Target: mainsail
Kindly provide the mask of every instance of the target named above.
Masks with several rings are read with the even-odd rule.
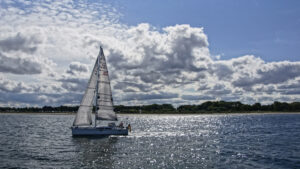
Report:
[[[92,116],[91,118],[92,111],[95,95],[97,96],[96,103],[96,120],[104,120],[117,121],[117,117],[113,109],[113,102],[111,89],[108,71],[106,64],[105,56],[104,55],[103,50],[100,46],[100,51],[93,69],[93,71],[89,80],[88,85],[82,100],[74,121],[72,126],[84,126],[92,124]],[[96,92],[97,89],[97,94]]]
[[[99,63],[99,72],[97,100],[97,106],[96,119],[98,120],[102,120],[117,121],[117,117],[113,109],[113,101],[111,89],[109,76],[105,58],[103,51],[103,50],[100,46],[100,51],[99,56],[100,54]]]
[[[97,69],[98,57],[97,59],[93,69],[92,73],[89,80],[87,88],[83,97],[79,108],[77,114],[73,123],[73,126],[78,126],[91,125],[92,123],[92,117],[91,117],[93,105],[94,102],[93,102],[95,94],[96,85],[97,81]]]

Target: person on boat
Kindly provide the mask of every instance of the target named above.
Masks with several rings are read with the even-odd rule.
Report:
[[[120,128],[124,128],[123,122],[121,121],[119,125]]]
[[[131,126],[132,125],[128,124],[127,128],[131,133]]]

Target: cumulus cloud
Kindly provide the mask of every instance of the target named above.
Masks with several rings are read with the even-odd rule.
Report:
[[[202,27],[193,27],[187,24],[169,26],[159,29],[147,23],[143,23],[133,26],[122,24],[118,21],[121,15],[113,6],[99,2],[90,2],[66,0],[53,2],[30,1],[9,3],[5,1],[0,3],[0,70],[2,79],[0,79],[0,90],[4,96],[0,103],[11,104],[33,103],[39,105],[51,104],[56,105],[68,103],[78,104],[86,86],[97,55],[99,51],[99,45],[103,46],[107,61],[116,104],[126,104],[134,102],[146,104],[155,102],[164,103],[183,104],[187,101],[194,104],[207,100],[217,100],[224,99],[229,101],[238,100],[247,103],[253,103],[259,101],[267,101],[271,102],[275,100],[299,101],[300,62],[281,61],[277,62],[266,62],[255,55],[247,55],[225,60],[211,55],[207,36]],[[20,98],[32,98],[27,101]]]
[[[211,68],[211,73],[215,74],[218,78],[218,79],[223,80],[229,80],[231,79],[234,72],[233,68],[229,65],[225,63],[219,62],[218,62],[214,64],[213,65]]]
[[[1,98],[0,99],[0,105],[9,106],[7,105],[16,106],[33,106],[50,105],[57,106],[66,104],[70,104],[77,105],[81,102],[78,101],[82,98],[82,94],[73,93],[69,93],[68,95],[57,94],[45,93],[12,93],[2,92],[0,91]]]
[[[300,80],[294,80],[296,81],[292,81],[291,83],[279,85],[278,86],[277,88],[280,89],[284,89],[282,90],[289,89],[300,89]]]
[[[69,66],[69,70],[68,68],[67,73],[74,75],[82,72],[88,72],[88,66],[85,64],[84,64],[77,62],[72,62]]]
[[[126,31],[129,37],[124,37],[127,39],[121,39],[121,44],[117,46],[107,46],[109,51],[108,59],[113,66],[118,70],[122,69],[131,70],[145,82],[155,79],[158,81],[166,76],[178,75],[183,71],[203,71],[211,61],[209,54],[207,38],[202,28],[194,28],[187,25],[180,25],[170,26],[163,29],[163,33],[151,29],[150,24],[140,24],[136,27],[132,27]],[[130,50],[123,50],[127,48],[127,46],[130,46]],[[137,69],[137,73],[133,71]]]
[[[87,85],[87,83],[88,79],[84,79],[72,78],[67,78],[63,79],[59,79],[60,82],[62,82],[62,86],[60,86],[70,92],[79,91],[84,91]]]
[[[16,56],[18,57],[8,57],[1,53],[0,54],[0,72],[18,74],[38,74],[42,73],[42,67],[40,63],[36,60],[24,57]]]
[[[213,90],[209,90],[204,94],[206,94],[212,95],[216,97],[223,96],[229,94],[233,93],[232,92],[232,90],[228,89],[225,85],[221,84],[219,84],[215,85],[212,89]]]
[[[246,75],[240,77],[235,81],[232,84],[238,87],[248,86],[252,86],[256,84],[266,84],[264,85],[271,84],[278,84],[293,79],[300,76],[300,63],[298,62],[293,63],[285,61],[283,62],[268,63],[261,65],[261,67],[255,70],[255,75],[257,76],[250,76],[250,77]]]
[[[7,92],[18,93],[23,91],[27,91],[31,89],[22,82],[17,82],[19,83],[9,80],[5,79],[2,77],[0,77],[0,91]]]
[[[6,52],[15,51],[22,51],[28,53],[34,53],[37,49],[36,44],[40,43],[36,38],[32,37],[27,38],[23,36],[19,33],[15,34],[17,35],[10,37],[5,38],[7,39],[0,40],[0,51]]]
[[[136,92],[140,91],[145,92],[149,92],[153,90],[151,89],[155,88],[149,84],[141,83],[129,82],[124,81],[116,83],[113,87],[115,90],[120,90],[124,92]]]
[[[206,95],[183,95],[180,97],[184,100],[188,100],[197,101],[202,100],[200,101],[205,100],[215,100],[215,97],[211,96],[206,96],[208,95],[204,96]]]
[[[178,94],[176,93],[171,93],[163,92],[157,93],[151,92],[153,93],[141,94],[128,94],[124,97],[121,99],[125,101],[143,100],[152,100],[157,99],[155,100],[159,99],[157,100],[166,99],[173,99],[178,97]]]

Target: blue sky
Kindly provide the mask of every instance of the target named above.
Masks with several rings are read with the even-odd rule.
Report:
[[[118,1],[120,6],[120,11],[124,16],[120,19],[124,24],[134,25],[145,22],[157,27],[163,27],[178,24],[189,24],[196,27],[204,27],[204,31],[208,36],[212,54],[221,54],[224,59],[235,57],[247,54],[254,54],[262,58],[267,61],[280,61],[285,60],[296,61],[300,60],[299,48],[300,44],[300,1],[294,0],[289,1],[275,0],[255,0],[251,1],[229,0],[224,1],[222,0],[203,1],[199,0],[179,1],[168,0],[162,1],[147,1],[134,0],[130,1]]]
[[[264,104],[269,104],[275,101],[290,102],[300,101],[300,57],[299,53],[300,39],[300,1],[243,1],[239,0],[215,1],[176,1],[172,0],[158,1],[123,0],[83,1],[64,0],[56,1],[0,0],[0,106],[11,106],[78,105],[85,89],[96,57],[99,51],[99,46],[102,45],[106,56],[115,104],[134,105],[138,104],[169,103],[177,106],[184,104],[198,104],[210,100],[239,101],[250,104],[257,102]]]

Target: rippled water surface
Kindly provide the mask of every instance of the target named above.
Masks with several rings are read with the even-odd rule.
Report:
[[[127,136],[100,138],[72,138],[70,127],[74,118],[74,115],[50,115],[0,114],[0,168],[116,168],[273,168],[300,168],[300,114],[280,114],[224,115],[122,115],[119,117],[125,121],[130,121],[133,131]]]

